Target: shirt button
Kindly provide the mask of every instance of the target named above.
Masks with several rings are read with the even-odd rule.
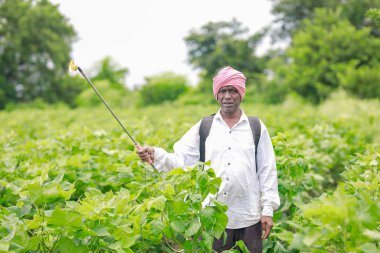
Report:
[[[230,165],[230,163],[227,164]]]
[[[224,192],[224,196],[225,195],[228,193]]]
[[[230,135],[232,132],[233,131],[229,131]]]
[[[229,178],[226,178],[227,181],[229,181]]]
[[[231,150],[231,147],[230,147],[227,149]]]

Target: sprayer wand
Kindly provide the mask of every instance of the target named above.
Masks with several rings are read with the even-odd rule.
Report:
[[[137,149],[137,150],[141,150],[142,148],[140,144],[136,141],[123,124],[112,110],[108,104],[95,87],[90,80],[79,66],[75,64],[73,60],[70,61],[69,69],[74,72],[78,70],[83,77],[84,77],[91,86],[97,95],[108,109],[113,116],[117,121],[124,131],[130,138],[134,144]],[[159,174],[163,182],[165,183],[165,182],[162,176],[159,172],[154,165],[154,164],[150,157],[149,156],[148,161],[148,162],[154,170],[155,171]]]

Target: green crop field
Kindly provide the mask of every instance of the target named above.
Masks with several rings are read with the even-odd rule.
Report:
[[[71,109],[64,107],[19,109],[0,112],[0,252],[170,252],[183,250],[187,252],[210,252],[213,238],[222,236],[227,220],[225,213],[226,207],[221,203],[203,208],[201,202],[208,194],[216,191],[222,179],[216,178],[212,169],[204,171],[198,166],[187,170],[177,169],[163,175],[165,182],[148,165],[141,163],[135,153],[133,144],[104,106],[100,107]],[[276,152],[281,205],[274,215],[275,226],[265,245],[264,252],[380,252],[380,175],[379,171],[380,151],[380,103],[376,101],[362,101],[338,96],[318,106],[312,106],[289,100],[281,105],[241,104],[247,115],[258,115],[268,126]],[[172,151],[172,146],[187,130],[203,116],[213,113],[218,109],[216,102],[214,106],[179,106],[171,104],[141,108],[115,108],[116,113],[140,144],[159,146]]]

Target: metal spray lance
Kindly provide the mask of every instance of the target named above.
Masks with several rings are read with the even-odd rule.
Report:
[[[90,80],[79,66],[75,64],[73,60],[71,60],[69,66],[70,71],[74,72],[78,70],[80,73],[87,81],[93,89],[97,95],[108,109],[113,116],[117,121],[124,131],[130,138],[134,144],[137,149],[137,150],[141,150],[143,148],[141,146],[129,132],[123,124],[112,110],[108,104],[95,87]],[[155,171],[159,174],[163,182],[165,182],[162,176],[159,172],[154,165],[154,164],[150,157],[149,158],[148,162],[154,170]]]

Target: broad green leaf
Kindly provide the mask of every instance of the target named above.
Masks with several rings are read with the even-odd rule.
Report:
[[[34,237],[30,238],[30,239],[27,244],[27,249],[32,251],[34,252],[38,251],[38,248],[40,244],[40,241],[38,237]]]
[[[181,168],[176,168],[167,173],[168,176],[176,175],[180,175],[185,173],[185,171]]]
[[[28,193],[29,197],[33,203],[34,202],[35,202],[43,196],[43,188],[37,183],[32,184],[28,185]]]
[[[293,233],[289,231],[284,230],[278,233],[276,233],[276,238],[277,236],[280,240],[285,241],[289,243],[292,241],[293,237]]]
[[[25,223],[27,225],[28,229],[35,229],[45,225],[45,223],[43,217],[42,217],[37,213],[33,215],[33,219],[31,220],[26,220]]]
[[[19,217],[24,217],[24,216],[29,214],[32,208],[32,206],[30,205],[25,205],[20,207],[16,206],[12,206],[7,209],[14,213]]]
[[[173,208],[173,212],[176,214],[181,215],[185,213],[189,207],[190,206],[186,203],[182,201],[174,201],[172,206]]]
[[[91,229],[84,225],[83,225],[78,229],[77,229],[75,234],[75,238],[83,238],[91,236],[95,237],[97,236],[96,232],[95,232]]]
[[[204,165],[209,166],[211,166],[211,160],[204,162]]]
[[[202,172],[198,173],[197,178],[198,185],[200,189],[202,196],[206,196],[208,193],[207,189],[208,189],[209,176],[208,175],[206,171],[200,171]]]
[[[131,224],[124,224],[117,227],[126,233],[130,234],[133,233],[133,229],[131,228]]]
[[[225,226],[224,226],[221,224],[220,223],[216,223],[214,229],[214,237],[218,239],[220,239],[223,234],[225,230]]]
[[[203,245],[204,248],[207,252],[212,250],[212,246],[214,241],[214,236],[210,234],[205,231],[202,231],[201,233],[201,237],[200,244]]]
[[[315,229],[310,231],[304,236],[303,242],[306,246],[310,246],[314,244],[322,235],[322,233],[319,229]]]
[[[162,211],[163,210],[165,206],[166,200],[165,196],[160,196],[156,198],[153,201],[152,207],[160,211]]]
[[[207,173],[210,177],[215,178],[216,177],[215,170],[212,168],[210,168],[206,170]]]
[[[75,192],[74,185],[67,182],[59,182],[60,178],[61,177],[57,177],[54,181],[49,183],[50,184],[45,185],[43,190],[44,192],[44,196],[47,201],[55,201],[55,199],[60,198],[64,198],[62,199],[68,200],[73,193]]]
[[[223,213],[227,211],[228,210],[228,206],[225,204],[216,200],[215,199],[212,203],[214,204],[218,211],[223,212]]]
[[[192,240],[187,240],[183,245],[185,252],[192,252],[192,247],[193,245]]]
[[[239,247],[241,251],[241,252],[246,253],[250,253],[249,249],[248,249],[245,244],[242,240],[238,240],[240,241],[237,241],[235,245],[239,246]]]
[[[202,209],[202,202],[198,201],[200,202],[193,202],[191,205],[192,208],[198,211]]]
[[[175,195],[175,191],[173,185],[169,184],[166,184],[164,191],[165,197],[167,197]]]
[[[202,225],[204,226],[207,231],[211,231],[213,229],[216,222],[216,220],[215,213],[216,213],[214,208],[209,206],[207,206],[201,210],[199,214]]]
[[[52,252],[59,253],[85,253],[89,252],[89,250],[86,246],[82,245],[76,245],[72,239],[65,237],[61,237],[57,244],[57,245],[54,251]]]
[[[134,245],[140,236],[141,235],[136,235],[132,236],[128,236],[123,239],[119,241],[121,246],[123,249],[127,249]]]
[[[198,202],[202,201],[202,196],[199,194],[190,194],[190,196],[189,196],[192,201],[194,202]]]
[[[294,233],[293,236],[293,240],[291,242],[290,247],[293,248],[302,248],[303,246],[303,242],[302,244],[303,238],[303,236],[302,235],[298,233]]]
[[[49,218],[48,223],[50,225],[62,226],[71,227],[77,227],[81,226],[82,222],[82,215],[78,213],[71,211],[72,212],[62,209],[56,208],[53,212],[51,217]]]
[[[163,230],[163,234],[168,238],[174,238],[175,236],[175,231],[172,231],[172,228],[169,226],[165,226]]]
[[[4,238],[8,233],[9,235],[9,228],[4,227],[0,225],[0,238]]]
[[[228,216],[223,212],[218,212],[215,214],[216,220],[216,222],[223,225],[224,226],[226,226],[228,222]]]
[[[108,236],[111,234],[107,231],[107,227],[99,225],[100,226],[95,226],[93,229],[93,230],[96,234],[98,236]]]
[[[78,155],[69,156],[67,159],[66,164],[66,166],[75,167],[79,168],[83,167],[82,158],[82,156],[78,154]]]
[[[160,234],[162,231],[164,227],[164,226],[163,222],[159,219],[157,219],[153,220],[150,224],[151,224],[151,230],[152,234],[156,236]]]
[[[180,233],[183,233],[185,231],[186,227],[186,226],[185,222],[180,219],[175,219],[177,220],[174,220],[170,222],[170,226],[176,231]]]
[[[188,238],[189,237],[190,237],[194,235],[198,232],[201,227],[200,219],[198,218],[194,218],[196,219],[191,220],[190,225],[186,230],[184,236]]]
[[[217,193],[220,186],[222,182],[222,180],[219,176],[218,178],[215,178],[210,181],[209,190],[210,193],[215,195]]]
[[[215,237],[219,239],[224,232],[227,224],[228,222],[228,218],[226,214],[221,212],[215,215],[216,221],[216,223],[214,229]]]

